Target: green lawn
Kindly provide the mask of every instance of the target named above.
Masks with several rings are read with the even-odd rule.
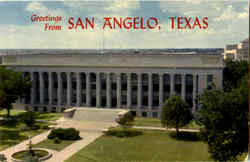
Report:
[[[63,116],[63,113],[45,113],[35,112],[37,116],[36,116],[38,120],[53,121],[57,120],[58,119]],[[10,115],[11,117],[20,118],[28,112],[24,110],[21,110],[13,109],[10,111]],[[7,113],[8,112],[4,109],[5,110],[0,110],[0,117],[6,117]]]
[[[18,116],[23,114],[27,112],[24,110],[18,110],[14,109],[10,111],[10,115],[13,116]],[[4,110],[0,110],[0,117],[6,117],[7,113],[6,109],[2,109]]]
[[[68,162],[92,162],[94,161],[99,162],[106,161],[104,162],[131,161],[158,162],[163,161],[206,161],[211,160],[208,151],[208,146],[201,141],[193,140],[178,140],[170,135],[174,134],[166,131],[150,130],[143,130],[143,135],[127,138],[120,138],[109,136],[103,136],[99,138],[93,142],[65,161]]]
[[[34,136],[48,130],[42,128],[45,126],[52,125],[46,121],[54,120],[58,119],[61,115],[62,114],[42,113],[36,113],[37,117],[37,119],[43,120],[46,122],[37,122],[36,124],[40,126],[40,129],[36,130],[22,130],[22,129],[25,125],[25,124],[21,122],[21,118],[28,112],[21,110],[17,110],[13,109],[15,110],[11,110],[11,118],[16,119],[18,119],[14,121],[0,120],[0,151],[17,144],[23,141],[24,140],[28,139],[29,136]],[[7,111],[5,110],[1,110],[0,113],[0,117],[4,118],[6,115]]]
[[[41,120],[52,121],[53,121],[57,120],[63,116],[63,113],[37,113],[37,119]]]
[[[67,140],[61,140],[61,143],[57,144],[55,144],[53,140],[47,139],[35,145],[34,146],[34,147],[45,148],[59,151],[70,145],[75,142],[77,141]]]
[[[160,119],[156,118],[140,117],[135,117],[134,125],[137,126],[143,126],[158,127],[162,127]],[[199,125],[196,124],[195,121],[191,121],[189,124],[182,128],[198,129],[200,128]]]
[[[161,124],[160,119],[156,118],[152,118],[146,117],[148,118],[144,117],[135,117],[134,125],[137,126],[148,126],[157,127],[161,127]]]

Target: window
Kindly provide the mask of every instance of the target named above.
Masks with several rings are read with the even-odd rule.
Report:
[[[213,75],[207,75],[207,88],[208,90],[212,89]]]
[[[55,113],[56,113],[56,107],[52,107],[52,112]]]
[[[131,111],[131,115],[134,116],[136,116],[136,111]]]
[[[147,117],[147,112],[142,112],[142,117]]]
[[[37,112],[38,111],[38,107],[34,107],[34,111]]]
[[[158,112],[153,112],[152,115],[153,118],[158,118]]]

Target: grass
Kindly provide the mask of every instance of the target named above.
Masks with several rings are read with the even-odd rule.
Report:
[[[18,116],[23,114],[27,112],[24,110],[18,110],[14,109],[10,111],[10,116]],[[5,108],[4,110],[0,110],[0,117],[6,117],[7,116],[7,112]]]
[[[161,127],[161,124],[160,119],[156,118],[151,118],[139,117],[135,117],[134,126],[146,126],[157,127]]]
[[[73,143],[77,141],[69,140],[61,140],[61,142],[57,144],[54,143],[54,140],[47,139],[35,145],[34,146],[34,147],[43,148],[51,149],[53,150],[60,151]]]
[[[99,162],[103,161],[108,162],[127,161],[143,161],[147,162],[174,161],[211,161],[210,155],[208,152],[208,145],[197,139],[189,139],[182,140],[178,139],[171,133],[167,131],[151,130],[140,130],[143,134],[139,136],[127,138],[121,138],[110,136],[102,136],[86,147],[82,149],[71,157],[65,161],[68,162],[92,162],[94,161]]]
[[[45,113],[35,112],[36,116],[37,119],[40,120],[50,121],[54,121],[58,119],[64,115],[61,113]],[[10,111],[10,115],[13,119],[13,117],[16,118],[22,118],[22,116],[23,116],[28,112],[24,110],[21,110],[13,109]],[[7,116],[7,112],[4,108],[4,110],[1,110],[0,113],[0,117],[4,117],[3,118]]]
[[[45,113],[36,113],[37,117],[37,119],[43,120],[46,122],[36,122],[36,125],[39,125],[40,129],[36,130],[31,130],[31,129],[23,131],[22,128],[26,125],[21,121],[22,117],[28,112],[21,110],[15,110],[15,109],[10,111],[11,115],[11,119],[16,119],[14,120],[8,120],[4,119],[0,120],[0,151],[17,144],[25,140],[30,136],[32,137],[37,135],[45,131],[48,131],[45,129],[41,129],[45,126],[51,125],[52,124],[47,121],[59,119],[58,118],[62,115],[61,114]],[[1,110],[0,113],[0,117],[4,118],[6,117],[7,111],[5,110]]]
[[[41,120],[52,121],[53,121],[57,120],[63,116],[63,114],[61,113],[38,113],[37,111],[37,119]]]
[[[161,122],[159,118],[150,118],[146,117],[148,118],[142,117],[135,117],[134,126],[143,126],[158,127],[162,127]],[[184,127],[182,128],[195,129],[199,129],[200,127],[194,120],[192,121],[187,125]]]

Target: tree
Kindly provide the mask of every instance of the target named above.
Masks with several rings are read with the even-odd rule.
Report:
[[[207,141],[209,147],[209,151],[212,155],[214,159],[221,161],[236,160],[236,156],[242,153],[247,151],[248,141],[248,85],[247,74],[238,83],[238,87],[231,90],[225,92],[220,89],[204,90],[200,98],[200,102],[203,108],[198,112],[197,121],[201,126],[201,134],[204,140]]]
[[[12,107],[12,103],[13,103],[20,97],[29,89],[31,85],[30,78],[28,77],[23,78],[21,74],[21,73],[13,71],[14,70],[7,69],[3,67],[0,67],[0,108],[5,108],[7,111],[7,117],[11,116],[10,115],[10,110]]]
[[[161,122],[163,126],[175,127],[176,128],[177,136],[179,135],[179,128],[184,126],[189,123],[192,119],[192,116],[191,109],[186,102],[181,99],[181,97],[174,95],[173,95],[165,102],[162,109],[162,113]]]
[[[22,119],[25,124],[30,127],[34,126],[36,121],[36,113],[31,111],[28,111],[23,117],[23,119]]]
[[[225,63],[226,63],[226,67],[224,68],[223,75],[224,80],[223,82],[224,90],[228,90],[229,92],[232,88],[236,88],[239,83],[238,83],[241,79],[243,77],[247,74],[248,74],[248,62],[246,61],[238,61],[226,60]]]

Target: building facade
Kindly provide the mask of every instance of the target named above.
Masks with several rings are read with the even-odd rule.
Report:
[[[237,44],[229,44],[225,46],[223,55],[224,59],[230,59],[236,61],[244,60],[248,61],[249,57],[249,42],[248,44],[249,39],[246,39]]]
[[[29,92],[21,99],[21,103],[28,105],[35,111],[49,112],[48,111],[60,112],[67,108],[74,106],[85,107],[118,108],[130,109],[134,115],[146,117],[160,117],[162,106],[169,96],[175,94],[180,96],[187,102],[194,113],[197,107],[197,96],[201,93],[204,88],[210,88],[212,81],[218,87],[222,87],[223,59],[220,54],[204,54],[182,53],[154,53],[154,50],[150,53],[136,52],[126,51],[122,53],[109,51],[87,53],[89,52],[69,54],[66,50],[62,53],[51,54],[49,52],[41,54],[10,54],[2,56],[2,65],[12,69],[23,73],[23,76],[29,76],[32,82],[32,86]]]

